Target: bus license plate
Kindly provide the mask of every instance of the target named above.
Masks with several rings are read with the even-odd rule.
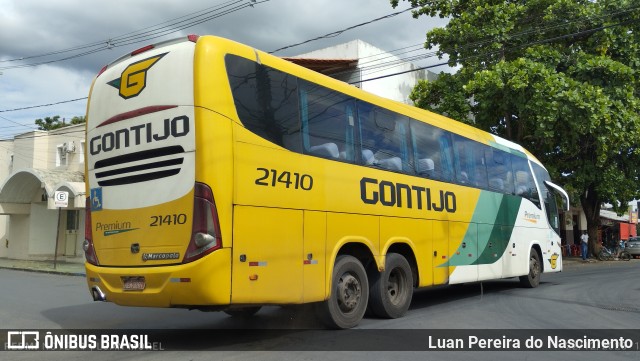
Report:
[[[126,291],[139,291],[144,290],[146,286],[144,277],[142,276],[135,276],[131,277],[122,277],[123,285],[123,290]]]

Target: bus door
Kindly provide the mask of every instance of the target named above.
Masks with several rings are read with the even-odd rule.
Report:
[[[303,276],[303,211],[286,209],[245,206],[235,205],[234,210],[234,230],[232,272],[232,289],[231,302],[237,304],[268,303],[298,303],[302,302]]]

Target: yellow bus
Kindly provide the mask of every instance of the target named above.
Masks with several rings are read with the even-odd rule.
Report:
[[[519,145],[431,112],[384,99],[253,48],[213,36],[190,36],[141,48],[104,67],[92,83],[87,112],[87,192],[85,250],[88,287],[94,299],[129,306],[170,307],[224,311],[232,315],[251,315],[264,305],[316,304],[319,316],[330,328],[356,327],[368,308],[373,315],[390,318],[401,317],[409,308],[414,288],[516,277],[527,287],[537,287],[541,273],[562,271],[562,267],[556,194],[569,201],[565,192],[550,181],[548,173],[538,160]]]

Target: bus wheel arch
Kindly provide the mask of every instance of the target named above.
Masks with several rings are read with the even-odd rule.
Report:
[[[529,249],[528,264],[528,272],[526,275],[520,276],[520,282],[523,287],[528,288],[534,288],[538,286],[540,281],[540,277],[544,270],[544,266],[542,260],[542,255],[541,250],[539,245],[535,244]]]

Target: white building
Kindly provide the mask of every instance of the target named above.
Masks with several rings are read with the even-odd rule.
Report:
[[[436,80],[437,74],[425,70],[418,70],[417,66],[398,57],[361,40],[355,40],[350,42],[314,51],[285,59],[300,65],[354,85],[368,92],[390,99],[408,104],[412,104],[408,97],[419,79]]]
[[[18,135],[14,139],[0,142],[0,257],[38,260],[54,258],[54,253],[59,260],[68,261],[83,262],[82,242],[84,235],[84,208],[85,198],[84,175],[84,147],[85,125],[81,124],[66,127],[51,131],[34,131]],[[68,207],[56,207],[54,197],[55,191],[63,191],[69,194]]]

